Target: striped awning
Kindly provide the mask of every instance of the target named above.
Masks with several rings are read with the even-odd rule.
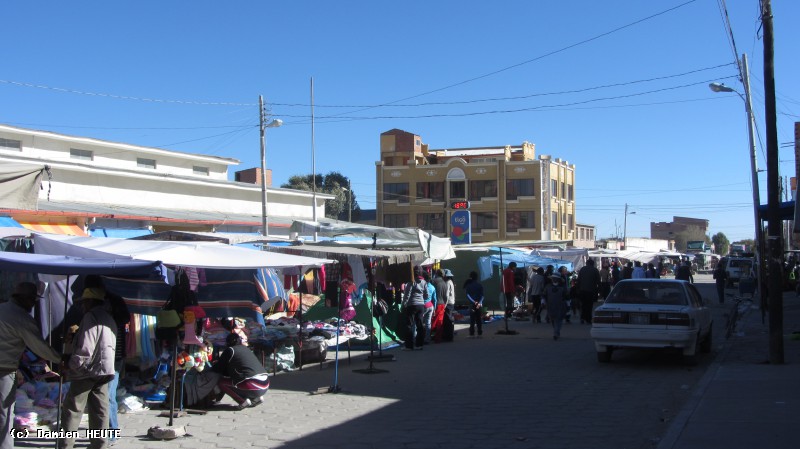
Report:
[[[75,224],[59,223],[35,222],[30,222],[20,221],[20,224],[24,227],[32,231],[41,233],[54,234],[77,236],[81,236],[85,237],[88,236],[83,230],[82,228]]]

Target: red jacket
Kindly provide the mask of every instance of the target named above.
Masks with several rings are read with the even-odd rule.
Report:
[[[502,289],[503,293],[516,293],[515,285],[514,272],[511,268],[507,268],[503,270],[503,282]]]

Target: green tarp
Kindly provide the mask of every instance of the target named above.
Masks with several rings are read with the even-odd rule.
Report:
[[[402,322],[402,315],[398,306],[392,307],[390,305],[388,314],[383,317],[383,325],[381,328],[381,320],[377,318],[373,318],[371,311],[372,303],[372,294],[366,290],[362,290],[362,298],[354,307],[356,311],[356,317],[352,320],[375,330],[375,336],[383,347],[396,343],[400,336],[397,335],[398,324]],[[321,299],[313,306],[303,313],[303,321],[322,321],[329,322],[337,317],[338,313],[338,307],[327,307],[325,304],[324,295],[321,295]],[[351,347],[363,344],[368,345],[366,341],[355,340],[351,342]]]

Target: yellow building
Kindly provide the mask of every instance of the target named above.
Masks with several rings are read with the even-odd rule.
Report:
[[[452,218],[465,213],[457,209],[468,204],[471,239],[473,243],[503,240],[570,240],[576,237],[574,186],[575,167],[567,162],[544,155],[536,157],[534,144],[525,141],[519,146],[443,149],[429,149],[419,136],[397,129],[381,133],[380,148],[380,161],[376,162],[377,225],[387,227],[417,227],[438,236],[449,237],[457,244],[461,233]]]

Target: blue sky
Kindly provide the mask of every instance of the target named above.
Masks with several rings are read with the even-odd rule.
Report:
[[[628,237],[649,237],[649,224],[682,216],[709,219],[711,233],[724,232],[732,241],[753,237],[752,197],[745,108],[739,95],[710,92],[708,82],[720,81],[743,92],[734,63],[735,55],[748,54],[758,133],[758,166],[765,170],[763,43],[757,0],[726,0],[737,52],[733,51],[719,10],[723,0],[624,0],[402,1],[141,1],[133,2],[4,1],[0,7],[4,22],[0,71],[0,123],[168,149],[236,158],[242,162],[235,170],[259,166],[258,95],[263,95],[274,117],[284,119],[284,126],[267,132],[267,162],[277,186],[293,175],[311,173],[310,79],[314,78],[316,172],[338,171],[351,178],[358,203],[365,209],[375,208],[375,162],[379,156],[379,134],[396,127],[417,134],[433,148],[535,144],[537,153],[558,157],[576,165],[577,222],[597,226],[598,238],[623,234],[624,205],[629,204]],[[773,0],[780,176],[794,176],[793,123],[800,120],[800,63],[797,59],[800,1]],[[759,174],[762,202],[766,204],[766,173]]]

